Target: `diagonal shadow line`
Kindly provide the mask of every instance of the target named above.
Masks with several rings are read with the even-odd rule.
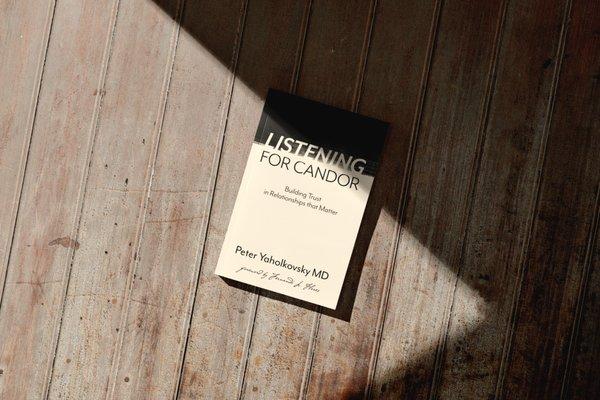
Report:
[[[388,196],[385,179],[394,171],[404,171],[405,165],[397,161],[407,159],[397,154],[408,154],[409,148],[396,145],[397,135],[404,133],[392,128],[381,158],[381,163],[367,205],[347,274],[350,279],[346,279],[340,297],[340,305],[337,310],[324,310],[324,314],[346,321],[350,320],[354,303],[354,295],[358,286],[365,258],[380,213],[383,209],[389,215],[396,215],[397,210],[389,207],[394,207],[401,201],[391,202],[385,200]],[[196,6],[202,0],[186,0],[184,15],[181,20],[181,28],[191,36],[201,46],[216,58],[223,67],[231,70],[231,49],[222,40],[219,35],[208,33],[201,29],[197,21],[190,21],[185,18],[186,9]],[[266,89],[264,83],[264,78],[251,75],[245,70],[235,70],[236,78],[263,100],[266,95]],[[311,310],[316,309],[313,304],[294,299],[270,291],[261,291],[261,295]],[[427,243],[429,227],[414,227],[403,224],[403,228],[408,229],[418,238],[423,238],[422,243]],[[156,4],[170,17],[174,19],[172,3],[176,0],[151,0]],[[450,266],[448,258],[438,246],[432,246],[430,251],[448,267],[457,270],[456,266]],[[250,292],[254,292],[253,287],[226,280],[228,284]],[[218,26],[218,22],[211,25]]]
[[[403,160],[407,157],[398,157],[398,153],[407,153],[410,149],[399,147],[393,137],[390,137],[382,155],[382,163],[379,169],[386,172],[378,174],[368,203],[352,257],[346,279],[343,286],[338,309],[334,310],[322,310],[323,314],[346,321],[350,320],[363,267],[373,232],[378,221],[382,209],[390,215],[396,215],[396,210],[383,208],[384,204],[396,206],[400,199],[395,202],[385,201],[388,195],[385,181],[381,181],[383,176],[393,176],[393,171],[403,171],[405,166],[400,164],[397,160]],[[205,35],[197,26],[182,17],[181,26],[201,47],[208,51],[225,67],[230,65],[230,50],[225,46],[221,46],[217,37]],[[239,79],[258,96],[265,98],[264,80],[251,75],[245,75],[236,70],[236,79]],[[261,291],[261,295],[314,311],[315,305],[267,291]],[[225,281],[229,284],[252,293],[256,293],[256,289],[247,285],[231,281]],[[152,0],[165,11],[172,9],[170,5],[171,0]],[[437,347],[425,350],[425,353],[433,354],[437,353]],[[194,7],[195,0],[187,0],[186,7]],[[426,237],[426,232],[430,229],[424,228],[422,237]],[[443,258],[438,252],[435,257]],[[405,380],[411,381],[410,374]],[[392,380],[395,378],[390,376],[388,380]],[[424,358],[429,360],[429,355]],[[396,135],[402,132],[396,131]],[[352,397],[358,394],[348,395]],[[446,265],[447,261],[442,260]]]
[[[385,173],[379,173],[375,181],[359,234],[348,272],[349,279],[345,281],[340,298],[340,307],[336,310],[323,310],[325,315],[344,320],[349,322],[354,304],[354,295],[360,281],[361,272],[373,232],[387,195],[386,182],[381,181]],[[227,45],[222,43],[218,35],[210,34],[200,29],[198,25],[183,17],[180,22],[181,28],[191,36],[201,46],[212,54],[221,64],[225,68],[231,69],[230,65],[231,51]],[[408,152],[409,148],[399,148],[393,144],[394,138],[389,138],[381,159],[380,170],[393,171],[402,171],[406,167],[393,162],[404,157],[397,157],[397,152]],[[236,79],[240,80],[257,95],[263,99],[266,95],[263,80],[236,70]],[[261,291],[261,295],[285,302],[314,311],[315,307],[313,304],[266,291]],[[172,13],[174,0],[151,0],[156,4],[174,20],[177,16]],[[428,227],[414,228],[405,226],[418,238],[427,238]],[[227,283],[233,286],[253,293],[256,291],[253,287],[240,283],[227,280]],[[444,264],[448,265],[447,257],[438,248],[431,250]],[[185,8],[194,7],[202,0],[187,0]],[[396,210],[383,209],[390,215],[396,215]],[[427,240],[421,240],[423,244]]]
[[[350,320],[354,303],[354,295],[358,287],[363,266],[373,232],[381,210],[385,211],[390,215],[396,215],[396,210],[389,210],[384,207],[386,195],[386,185],[381,179],[376,179],[359,235],[348,273],[349,278],[345,281],[340,300],[340,307],[335,311],[326,310],[324,314],[346,321]],[[225,67],[229,69],[231,53],[230,49],[221,42],[218,35],[206,33],[193,23],[183,18],[181,24],[185,32],[195,39],[197,43],[212,54]],[[395,157],[395,152],[410,150],[394,148],[393,143],[387,145],[382,156],[382,164],[380,168],[390,171],[401,171],[406,166],[393,163],[403,157]],[[259,97],[265,98],[264,77],[259,80],[256,76],[248,75],[243,72],[236,71],[236,79],[239,79]],[[458,280],[459,262],[455,266],[446,250],[434,243],[428,250],[441,261]],[[404,221],[399,221],[403,229],[407,229],[418,240],[422,243],[428,243],[431,227],[426,225],[420,226],[407,226]],[[316,309],[314,305],[274,293],[261,291],[262,295],[312,310]],[[171,4],[173,0],[152,0],[167,13],[172,9]],[[478,293],[477,277],[461,281]],[[235,282],[227,282],[234,286],[255,293],[255,289],[246,285]],[[465,332],[465,338],[476,337],[480,332],[476,328],[469,332]],[[194,7],[199,0],[187,0],[186,7]],[[413,380],[410,370],[402,379],[406,382]],[[426,363],[430,368],[430,354],[424,356],[422,361],[426,359]],[[421,362],[417,359],[413,361],[417,369]],[[385,381],[394,381],[395,377],[390,375]],[[449,213],[461,212],[458,210],[448,210]],[[437,348],[431,348],[429,352],[436,352]],[[493,96],[493,91],[489,91],[488,96]],[[484,293],[485,300],[489,300]]]

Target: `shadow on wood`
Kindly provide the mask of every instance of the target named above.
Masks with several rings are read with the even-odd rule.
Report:
[[[440,199],[434,191],[436,186],[445,185],[444,193],[465,193],[467,183],[448,176],[446,182],[435,181],[445,175],[441,170],[419,171],[422,178],[420,186],[413,186],[411,192],[405,188],[400,191],[391,189],[390,181],[397,185],[404,180],[410,150],[412,127],[392,125],[379,169],[361,226],[337,310],[327,310],[305,302],[229,280],[224,280],[227,284],[242,290],[281,301],[345,321],[351,321],[357,292],[373,232],[382,212],[397,217],[399,208],[404,207],[410,198],[403,200],[401,194],[418,199],[429,199],[434,198],[447,204],[459,204],[465,199],[460,197]],[[463,236],[447,237],[460,229],[447,229],[439,223],[454,223],[463,219],[464,207],[449,207],[433,211],[438,214],[424,215],[416,220],[412,219],[402,221],[402,228],[411,234],[419,242],[427,245],[427,250],[453,275],[458,274],[456,251]],[[202,22],[206,16],[193,12],[200,0],[188,0],[184,7],[182,17],[178,16],[179,1],[174,0],[152,0],[175,19],[181,18],[180,26],[225,67],[232,64],[230,49],[215,30],[206,31]],[[438,350],[434,344],[419,358],[410,361],[410,370],[399,370],[395,373],[385,374],[384,381],[377,383],[383,394],[398,384],[406,388],[416,387],[412,395],[417,396],[430,382],[433,373],[431,362]],[[265,98],[268,87],[264,85],[265,77],[248,74],[244,71],[236,71],[236,77],[261,98]],[[472,139],[452,149],[454,154],[463,153],[466,159],[473,158],[479,149],[472,146]],[[392,122],[396,120],[393,109],[382,110],[385,115],[368,115]],[[465,284],[477,289],[485,277],[467,277]],[[216,27],[220,25],[218,18],[228,19],[228,15],[209,15],[208,18],[217,18],[209,25]],[[463,333],[464,339],[478,335],[477,330]],[[363,397],[361,392],[346,394],[348,399]],[[444,162],[431,163],[431,168],[445,168]],[[373,81],[386,81],[391,77],[373,77]],[[396,304],[395,307],[411,308],[412,304]],[[273,18],[277,18],[277,14],[286,11],[273,9]],[[323,70],[322,75],[335,74],[330,70]],[[373,265],[368,268],[385,268],[385,265]],[[439,149],[440,157],[444,156],[445,149]],[[462,187],[446,186],[452,182]],[[508,292],[497,296],[510,296]],[[257,63],[269,61],[256,59]],[[274,81],[282,79],[271,77]]]
[[[545,141],[548,103],[555,89],[553,60],[562,34],[563,2],[553,3],[552,20],[533,25],[547,17],[527,13],[499,0],[481,5],[450,4],[444,15],[446,25],[437,28],[444,33],[439,40],[433,35],[436,48],[434,67],[423,65],[424,75],[432,74],[431,90],[423,81],[424,108],[415,107],[418,114],[413,127],[393,123],[401,120],[393,106],[371,116],[392,122],[392,127],[359,234],[337,311],[330,311],[277,294],[261,291],[261,295],[345,321],[351,321],[357,292],[374,232],[382,213],[400,220],[399,256],[410,247],[410,235],[425,249],[418,256],[432,261],[440,271],[424,270],[422,281],[415,284],[416,289],[425,284],[448,286],[424,294],[421,303],[427,310],[434,309],[441,320],[454,311],[454,293],[461,290],[472,295],[472,304],[461,304],[466,309],[474,308],[473,321],[455,321],[458,327],[445,320],[435,322],[435,328],[450,335],[427,342],[421,353],[401,368],[391,368],[375,376],[374,392],[383,397],[398,390],[407,398],[421,397],[441,379],[439,369],[446,368],[447,379],[495,385],[505,344],[480,339],[492,331],[502,339],[511,315],[512,302],[518,295],[522,258],[526,256],[526,246],[537,198],[539,161]],[[220,40],[218,32],[200,29],[203,16],[193,12],[197,1],[187,0],[180,26],[224,66],[232,65],[230,48]],[[249,74],[245,71],[236,71],[237,77],[261,99],[266,95],[265,77]],[[369,72],[373,81],[396,83],[402,79],[384,68],[371,68]],[[178,7],[175,0],[152,0],[176,20]],[[535,40],[519,50],[519,29],[530,28]],[[490,106],[496,83],[495,79],[503,81],[496,110]],[[398,309],[414,307],[409,294],[404,294],[404,304],[389,300]],[[488,119],[492,113],[502,122],[495,122],[493,135],[488,132]],[[507,33],[502,31],[507,18],[519,27]],[[345,394],[345,399],[362,398],[366,389]],[[242,284],[227,281],[231,286],[255,293],[259,291]],[[511,74],[510,65],[519,62],[524,74]],[[476,355],[471,354],[468,343],[480,340]],[[525,85],[527,97],[521,99],[515,94]],[[441,293],[439,304],[426,296]],[[446,340],[453,358],[446,361]],[[502,34],[512,47],[502,47]],[[272,9],[273,18],[285,10]],[[322,70],[323,77],[336,72],[331,70]],[[478,24],[464,23],[465,15]],[[382,59],[368,59],[366,63],[379,63]],[[488,355],[491,361],[488,365],[481,355]],[[385,265],[369,265],[368,268],[385,268]],[[491,313],[485,308],[488,304],[495,305]],[[219,14],[208,18],[229,18]],[[498,67],[500,57],[508,59]],[[403,89],[390,86],[389,91]],[[256,64],[270,61],[257,59]],[[457,368],[443,364],[456,363]],[[540,43],[552,42],[543,48]],[[218,19],[210,25],[219,26]]]

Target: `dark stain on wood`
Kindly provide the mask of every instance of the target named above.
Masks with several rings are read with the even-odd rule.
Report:
[[[77,241],[66,236],[64,237],[56,238],[48,243],[49,246],[53,246],[58,245],[67,248],[71,248],[75,250],[79,249],[80,245],[81,244]]]

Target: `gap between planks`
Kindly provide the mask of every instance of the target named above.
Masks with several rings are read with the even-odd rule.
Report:
[[[211,178],[210,189],[208,193],[205,207],[207,217],[201,236],[202,245],[200,246],[194,262],[194,283],[189,296],[187,309],[190,310],[188,316],[185,321],[183,343],[179,354],[177,377],[174,384],[173,397],[175,399],[179,398],[182,385],[183,385],[183,369],[188,347],[190,333],[195,307],[195,301],[198,289],[203,257],[207,238],[208,228],[212,211],[213,200],[223,147],[224,138],[229,119],[229,112],[231,107],[232,95],[235,84],[240,50],[242,42],[249,0],[245,0],[242,5],[236,36],[236,41],[233,47],[233,53],[230,62],[230,71],[224,101],[227,105],[222,111],[220,123],[220,130],[218,140],[218,144],[214,154],[211,166]],[[182,10],[182,15],[185,11],[185,5]]]
[[[596,240],[598,232],[599,217],[600,211],[600,182],[597,182],[596,198],[595,200],[594,213],[587,243],[582,276],[580,281],[576,307],[575,316],[569,341],[567,356],[567,361],[562,381],[560,399],[566,399],[569,380],[572,374],[571,370],[573,366],[574,349],[579,333],[580,325],[587,291],[588,283],[591,272],[594,255],[596,248]]]
[[[90,132],[88,142],[86,149],[86,156],[84,166],[85,170],[82,176],[77,197],[77,210],[69,237],[74,238],[78,238],[85,193],[90,169],[91,157],[97,134],[100,111],[102,107],[102,103],[107,72],[109,62],[112,52],[114,36],[120,0],[114,0],[112,7],[105,46],[103,52],[100,71],[101,71],[97,87],[100,95],[96,98],[93,110],[89,131]],[[73,262],[75,249],[69,247],[67,260],[69,264],[66,269],[65,274],[62,280],[63,284],[63,291],[60,299],[59,310],[59,314],[55,319],[52,331],[52,348],[51,360],[49,364],[46,368],[42,393],[44,393],[44,398],[48,399],[51,380],[54,369],[56,351],[59,343],[67,291],[69,284]]]
[[[392,239],[393,243],[388,262],[377,320],[373,348],[368,370],[367,385],[364,394],[364,399],[371,398],[382,339],[385,320],[388,308],[390,292],[395,266],[398,246],[404,218],[404,213],[408,199],[409,190],[417,145],[423,114],[423,108],[427,91],[434,50],[437,38],[443,0],[436,0],[428,38],[426,58],[423,67],[417,103],[413,118],[409,148],[403,180],[401,193],[395,215],[397,219],[394,235]]]
[[[503,0],[501,4],[493,43],[493,47],[484,95],[482,97],[481,113],[477,131],[477,139],[475,147],[475,153],[469,179],[466,210],[462,217],[461,224],[462,235],[460,239],[460,249],[458,259],[458,266],[455,272],[452,294],[449,298],[443,315],[444,323],[436,352],[432,380],[430,388],[429,399],[432,400],[436,397],[440,382],[443,364],[451,317],[454,310],[456,293],[466,245],[466,238],[469,232],[471,218],[473,211],[475,193],[480,171],[483,150],[489,118],[490,107],[496,86],[496,74],[502,42],[508,4],[508,0]]]
[[[564,51],[571,9],[572,0],[567,0],[566,3],[556,55],[557,62],[555,68],[550,91],[545,123],[543,128],[542,141],[540,148],[537,165],[537,175],[534,184],[532,200],[530,206],[529,216],[527,220],[527,233],[523,243],[518,263],[519,267],[517,273],[518,279],[512,296],[511,305],[510,319],[506,329],[501,359],[495,392],[495,400],[500,397],[504,384],[504,380],[506,372],[507,364],[516,324],[516,316],[521,290],[523,283],[526,258],[529,251],[529,247],[535,227],[535,219],[538,209],[542,177],[542,173],[544,169],[548,136],[551,124],[559,78],[564,57]]]
[[[127,277],[123,302],[123,308],[121,312],[119,324],[119,332],[116,344],[113,350],[111,369],[108,376],[106,399],[113,398],[116,387],[118,370],[120,363],[125,332],[125,326],[129,312],[130,302],[134,300],[131,297],[134,276],[139,262],[138,253],[139,255],[145,224],[151,221],[146,221],[147,210],[153,181],[155,164],[160,144],[165,113],[175,57],[179,40],[181,18],[183,5],[186,0],[179,0],[175,17],[172,22],[174,26],[172,34],[168,60],[165,67],[158,109],[155,121],[157,121],[156,128],[153,134],[154,138],[152,151],[146,168],[144,194],[142,198],[141,211],[138,217],[135,241],[135,250],[132,258],[130,262],[131,267]]]
[[[2,261],[2,266],[4,270],[3,276],[0,276],[0,309],[1,307],[8,274],[8,269],[16,228],[16,223],[20,208],[21,195],[30,152],[30,145],[37,114],[37,109],[39,102],[39,95],[43,80],[49,44],[49,39],[51,35],[53,25],[56,6],[56,0],[52,0],[49,5],[46,20],[44,27],[44,33],[35,76],[35,82],[33,90],[31,94],[31,103],[27,118],[27,128],[26,137],[19,163],[17,185],[12,204],[16,204],[10,220],[10,238],[6,244],[5,257]]]

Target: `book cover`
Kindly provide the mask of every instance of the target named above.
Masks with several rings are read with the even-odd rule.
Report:
[[[224,277],[333,309],[336,307],[377,168],[387,132],[388,123],[275,90],[269,90],[238,193],[215,273]]]

